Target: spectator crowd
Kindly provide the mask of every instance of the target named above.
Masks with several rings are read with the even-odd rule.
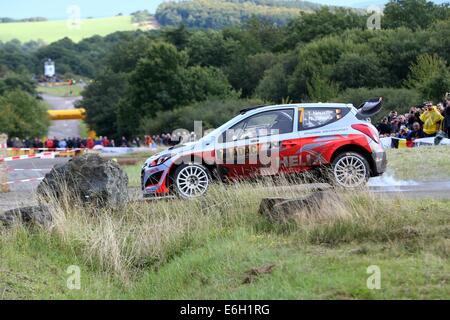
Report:
[[[409,141],[413,141],[417,139],[429,137],[434,137],[438,136],[442,138],[449,137],[450,131],[450,99],[447,93],[445,101],[434,105],[432,101],[428,101],[419,106],[411,107],[408,113],[399,115],[397,111],[392,111],[377,124],[377,128],[381,137],[393,137]]]
[[[23,139],[16,137],[8,139],[7,144],[7,148],[47,148],[51,149],[55,148],[68,149],[93,149],[97,146],[106,147],[150,147],[155,148],[158,146],[171,146],[176,145],[187,140],[192,141],[193,133],[188,137],[180,134],[168,134],[154,135],[145,135],[142,140],[139,136],[129,140],[125,137],[122,137],[118,142],[105,136],[101,136],[96,138],[85,138],[83,139],[79,137],[58,139],[55,137],[42,139],[37,137],[32,139],[27,138]]]

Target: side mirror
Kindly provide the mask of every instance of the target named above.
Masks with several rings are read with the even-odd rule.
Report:
[[[362,104],[358,109],[358,114],[357,112],[356,116],[359,120],[363,120],[371,117],[378,113],[382,108],[383,99],[382,97],[374,99],[371,99]]]

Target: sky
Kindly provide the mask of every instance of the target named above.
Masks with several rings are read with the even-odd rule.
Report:
[[[97,18],[114,16],[120,13],[127,15],[137,10],[147,9],[151,12],[155,12],[157,7],[164,0],[0,0],[0,17],[8,17],[17,19],[38,16],[53,20],[58,19],[65,19],[70,15],[67,11],[70,6],[75,5],[80,8],[82,18],[92,17]]]
[[[126,15],[137,10],[147,9],[154,14],[159,4],[166,0],[0,0],[0,17],[8,17],[18,19],[38,16],[53,20],[60,19],[65,19],[69,16],[68,9],[71,5],[75,5],[79,7],[81,12],[81,18],[93,17],[96,18],[113,16],[122,13]],[[334,5],[345,6],[349,6],[361,8],[366,8],[371,5],[376,5],[381,6],[389,0],[309,0],[312,2]],[[435,0],[436,3],[441,3],[445,0]]]

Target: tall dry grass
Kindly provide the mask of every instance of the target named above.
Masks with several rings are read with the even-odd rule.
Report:
[[[314,211],[308,213],[302,208],[284,222],[278,223],[269,222],[257,212],[262,198],[267,197],[298,197],[308,194],[308,188],[279,181],[266,180],[253,183],[219,184],[212,185],[208,193],[203,197],[191,200],[160,200],[152,202],[132,201],[123,208],[102,208],[88,207],[73,202],[73,195],[66,195],[61,199],[52,199],[51,194],[43,198],[49,206],[54,218],[50,236],[58,238],[64,246],[72,248],[92,266],[116,275],[127,284],[137,272],[145,268],[157,268],[175,256],[186,250],[204,245],[208,240],[226,236],[229,231],[239,227],[247,227],[259,232],[287,233],[305,244],[336,245],[349,242],[378,241],[386,242],[397,241],[408,243],[412,240],[417,242],[426,232],[423,212],[417,212],[415,203],[394,198],[383,199],[363,189],[348,191],[338,189],[330,190]]]

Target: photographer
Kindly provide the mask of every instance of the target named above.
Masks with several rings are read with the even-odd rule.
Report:
[[[423,123],[423,130],[426,138],[427,137],[434,137],[438,131],[440,127],[441,121],[445,119],[444,118],[439,112],[436,107],[437,106],[433,106],[432,102],[427,102],[425,105],[425,111],[420,115],[420,119]]]
[[[407,126],[409,130],[412,130],[413,128],[414,123],[418,122],[421,128],[422,126],[422,122],[420,119],[421,112],[420,111],[421,106],[416,106],[418,107],[413,107],[411,108],[409,113],[408,122]]]
[[[389,135],[392,133],[392,129],[391,125],[390,125],[387,117],[384,117],[380,123],[378,124],[377,129],[378,130],[380,135],[382,136]]]

